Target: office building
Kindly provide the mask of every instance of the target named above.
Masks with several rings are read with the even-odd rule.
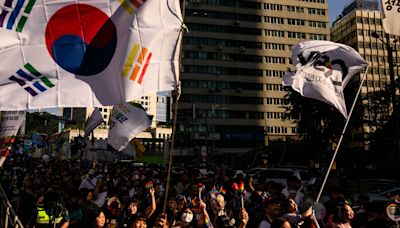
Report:
[[[326,0],[260,0],[256,1],[208,0],[187,0],[186,4],[184,21],[189,30],[184,37],[181,74],[182,90],[178,107],[177,147],[186,148],[191,152],[206,151],[210,153],[241,152],[263,146],[267,143],[274,140],[285,140],[289,137],[296,137],[296,125],[289,121],[281,119],[285,110],[283,100],[286,93],[282,87],[282,77],[292,65],[291,58],[291,46],[303,40],[330,40],[328,8]]]
[[[137,136],[140,138],[152,138],[169,139],[171,136],[172,130],[170,126],[171,112],[171,101],[169,93],[153,93],[133,101],[134,102],[141,104],[146,111],[148,115],[152,118],[151,132],[144,132]],[[95,108],[62,108],[61,116],[65,119],[73,121],[72,125],[80,127],[80,131],[76,131],[76,135],[70,137],[74,137],[79,134],[83,135],[85,125],[86,121],[91,115],[94,109]],[[102,125],[95,129],[94,133],[95,139],[107,139],[108,135],[108,123],[112,110],[112,106],[107,106],[103,107],[99,107],[99,111],[100,111],[104,121]]]
[[[359,106],[362,110],[361,115],[351,117],[359,124],[353,128],[351,134],[351,143],[348,145],[355,151],[367,152],[375,148],[379,140],[386,140],[386,144],[393,145],[393,140],[396,134],[392,132],[386,137],[383,132],[390,122],[392,126],[397,122],[392,118],[398,116],[393,113],[393,107],[390,76],[388,52],[386,42],[393,48],[394,78],[398,78],[398,72],[397,61],[399,47],[398,42],[398,37],[390,36],[390,40],[386,40],[384,29],[382,25],[382,15],[379,9],[377,0],[357,0],[351,2],[345,7],[341,16],[333,23],[331,31],[332,41],[346,44],[356,49],[364,58],[368,62],[369,68],[367,72],[366,79],[363,83],[359,101]],[[373,33],[379,34],[379,38],[373,36]],[[391,151],[393,151],[393,147],[389,146]],[[354,78],[359,81],[360,77]]]

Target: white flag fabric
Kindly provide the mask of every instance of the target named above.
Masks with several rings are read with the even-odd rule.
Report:
[[[121,105],[115,105],[113,108],[112,113],[109,120],[110,128],[108,138],[108,144],[115,149],[119,151],[123,150],[134,137],[141,132],[147,129],[151,126],[151,120],[142,106],[136,103],[129,102]]]
[[[85,129],[85,132],[84,137],[88,137],[91,132],[98,126],[103,122],[102,114],[101,113],[99,109],[100,108],[95,108],[87,122]]]
[[[133,100],[151,92],[173,90],[178,80],[178,56],[183,24],[179,6],[179,0],[88,0],[84,1],[66,0],[61,1],[55,0],[5,0],[0,2],[0,110],[20,110],[56,107],[95,107],[119,104]]]
[[[352,48],[346,45],[327,41],[305,41],[293,46],[292,49],[292,60],[296,68],[296,72],[286,74],[283,78],[283,85],[292,87],[295,91],[299,92],[302,96],[316,99],[327,103],[337,108],[346,119],[348,117],[343,91],[348,82],[354,75],[367,66],[366,61],[361,57],[359,53]]]
[[[400,36],[400,22],[399,24],[400,18],[400,2],[395,0],[381,0],[382,7],[383,11],[383,17],[382,21],[384,29],[385,32],[393,35]]]
[[[24,111],[5,111],[1,113],[0,134],[0,167],[2,166],[9,152],[10,146],[13,142],[13,136],[17,135],[19,129],[24,121],[26,112]]]

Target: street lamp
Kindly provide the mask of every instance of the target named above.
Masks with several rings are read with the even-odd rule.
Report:
[[[393,116],[395,124],[394,129],[395,127],[395,143],[394,141],[395,149],[395,156],[399,156],[399,127],[398,118],[397,103],[396,86],[394,69],[393,56],[393,49],[391,45],[390,44],[390,37],[388,33],[385,33],[385,37],[386,41],[383,40],[378,33],[372,31],[371,36],[373,37],[380,40],[382,43],[386,45],[389,66],[390,82],[390,92],[392,100],[393,110],[392,116]],[[396,161],[397,163],[397,158]]]

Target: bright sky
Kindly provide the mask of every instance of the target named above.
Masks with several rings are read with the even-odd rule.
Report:
[[[329,11],[330,23],[331,23],[336,19],[338,15],[340,15],[345,5],[353,1],[354,0],[328,0]]]

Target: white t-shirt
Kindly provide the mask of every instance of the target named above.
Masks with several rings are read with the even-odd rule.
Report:
[[[90,179],[86,177],[86,178],[83,179],[79,187],[79,190],[83,189],[81,188],[86,188],[90,190],[91,190],[95,189],[97,182],[97,178],[93,177],[94,178]]]

